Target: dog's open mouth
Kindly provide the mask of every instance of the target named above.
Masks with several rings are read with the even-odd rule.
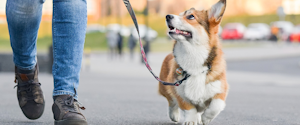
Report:
[[[169,29],[169,34],[173,34],[182,35],[186,37],[192,37],[192,36],[191,32],[182,30],[180,30],[170,25],[168,25]]]

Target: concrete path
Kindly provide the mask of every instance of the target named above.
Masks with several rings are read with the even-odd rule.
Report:
[[[158,83],[151,75],[144,65],[140,63],[140,59],[137,54],[134,61],[129,60],[129,56],[127,55],[121,59],[110,60],[105,54],[92,54],[90,59],[84,60],[79,89],[79,100],[87,109],[83,112],[91,125],[176,125],[169,120],[167,113],[167,101],[157,93],[157,87]],[[243,60],[242,62],[232,61],[228,61],[229,68],[228,71],[228,81],[230,85],[230,90],[225,110],[212,122],[212,125],[300,125],[300,110],[299,106],[300,102],[300,75],[293,75],[275,72],[251,71],[245,69],[246,64],[241,64],[244,62],[252,62]],[[40,79],[46,100],[46,107],[43,115],[39,120],[32,121],[25,118],[18,106],[16,95],[16,89],[13,89],[14,73],[0,73],[0,91],[2,94],[0,96],[1,101],[0,106],[0,125],[49,125],[53,124],[53,118],[51,108],[53,102],[51,96],[53,88],[53,83],[52,76],[48,74],[40,74]],[[150,64],[157,75],[159,74],[161,63],[168,53],[157,53],[149,55]],[[225,54],[237,51],[225,50]],[[290,68],[300,69],[298,65]],[[255,65],[261,65],[263,62],[259,62]],[[238,65],[243,68],[232,67]]]

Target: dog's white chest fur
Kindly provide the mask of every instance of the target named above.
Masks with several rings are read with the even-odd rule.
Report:
[[[193,103],[193,104],[201,106],[201,107],[204,106],[204,102],[209,99],[216,95],[217,93],[221,93],[221,83],[219,80],[206,84],[205,83],[206,77],[206,73],[201,74],[196,76],[191,76],[186,80],[184,81],[182,85],[178,86],[177,89],[178,94],[182,97],[187,101]]]
[[[207,66],[203,66],[204,63],[208,57],[209,53],[209,51],[205,45],[191,45],[190,43],[182,42],[177,42],[174,48],[173,54],[174,54],[176,58],[175,59],[178,64],[189,74],[191,75],[188,79],[183,82],[180,86],[176,87],[177,93],[187,101],[192,103],[196,105],[203,106],[205,101],[212,97],[218,93],[221,93],[221,83],[219,80],[206,84],[205,85],[207,70],[208,72],[208,68]]]

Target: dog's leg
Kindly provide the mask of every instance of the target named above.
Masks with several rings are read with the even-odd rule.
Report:
[[[202,118],[202,121],[203,125],[207,125],[222,111],[225,107],[225,102],[221,99],[215,98],[217,99],[212,99],[212,100],[209,106],[204,112],[201,118]]]
[[[184,112],[185,119],[183,125],[197,125],[197,111],[196,107],[192,104],[183,100],[180,96],[175,96],[177,97],[177,101],[180,108],[180,110],[181,108]]]
[[[179,109],[177,102],[176,97],[172,97],[172,95],[171,94],[166,91],[170,89],[171,88],[166,88],[170,86],[165,86],[160,83],[159,84],[159,93],[167,99],[169,106],[168,104],[169,108],[168,112],[170,119],[174,122],[179,122],[180,118],[180,114]]]
[[[198,114],[198,124],[202,124],[202,120],[201,115],[202,117],[203,112],[198,112],[197,116]]]
[[[175,99],[173,100],[168,100],[169,102],[169,115],[170,119],[174,122],[179,122],[180,118],[180,114],[178,105],[176,100]]]
[[[198,117],[197,113],[197,109],[196,108],[192,108],[188,110],[184,110],[185,116],[185,120],[183,124],[184,125],[197,125],[197,119],[198,119],[197,115]]]

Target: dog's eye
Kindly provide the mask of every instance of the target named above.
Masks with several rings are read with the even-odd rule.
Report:
[[[196,18],[192,15],[190,15],[186,17],[187,19],[192,20]]]

